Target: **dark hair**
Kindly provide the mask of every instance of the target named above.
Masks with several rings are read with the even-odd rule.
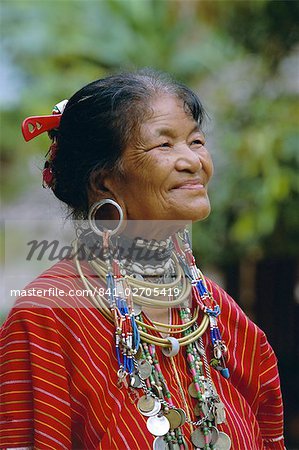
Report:
[[[55,182],[53,189],[55,195],[72,209],[75,218],[86,218],[88,211],[88,196],[89,182],[91,174],[100,169],[116,170],[121,159],[122,152],[129,143],[136,138],[140,125],[150,113],[150,100],[159,94],[164,93],[176,96],[183,101],[186,111],[201,125],[205,115],[204,110],[198,96],[187,87],[173,80],[166,74],[149,69],[143,69],[135,72],[118,74],[94,81],[81,89],[71,97],[63,113],[57,137],[58,149],[52,168],[54,174]]]

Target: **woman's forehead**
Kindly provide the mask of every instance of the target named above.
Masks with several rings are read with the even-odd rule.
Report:
[[[191,113],[186,112],[183,106],[179,109],[167,109],[162,112],[161,110],[157,111],[149,118],[142,123],[140,127],[140,137],[146,138],[148,136],[156,137],[165,136],[174,137],[181,132],[189,134],[196,131],[200,131],[199,125],[193,118]]]
[[[151,114],[141,123],[140,130],[141,134],[145,134],[149,133],[158,137],[162,135],[172,135],[175,130],[186,128],[191,132],[199,129],[199,125],[194,119],[190,111],[187,110],[183,101],[175,97],[168,96],[152,102],[150,106]]]
[[[162,94],[154,97],[150,100],[149,105],[150,115],[148,116],[148,120],[157,118],[166,114],[169,114],[175,111],[176,112],[181,111],[179,112],[184,112],[184,104],[183,100],[174,95],[166,94]]]

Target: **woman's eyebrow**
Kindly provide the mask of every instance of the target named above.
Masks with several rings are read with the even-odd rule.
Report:
[[[176,130],[175,130],[171,128],[165,127],[161,127],[163,128],[159,128],[154,131],[154,135],[158,137],[163,135],[165,136],[174,137]]]
[[[174,138],[176,134],[176,129],[171,128],[167,127],[163,127],[156,129],[154,132],[155,137],[166,136]],[[198,124],[195,124],[193,128],[190,130],[189,135],[195,132],[200,132],[200,129]]]
[[[200,132],[201,134],[201,131],[199,126],[200,125],[196,123],[193,128],[190,132],[190,134],[194,133],[195,132]]]

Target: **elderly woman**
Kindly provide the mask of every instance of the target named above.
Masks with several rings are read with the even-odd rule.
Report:
[[[145,70],[115,75],[88,84],[66,101],[57,105],[51,116],[31,117],[23,122],[23,131],[26,141],[47,130],[52,141],[43,175],[44,185],[48,185],[57,197],[71,207],[75,218],[84,219],[77,228],[78,239],[74,243],[73,257],[60,261],[26,287],[48,290],[56,287],[57,296],[21,297],[16,304],[2,328],[2,401],[3,409],[1,448],[134,450],[159,449],[227,449],[242,450],[283,449],[282,402],[275,356],[263,332],[249,320],[232,298],[213,282],[205,278],[196,265],[186,224],[203,219],[211,212],[207,188],[214,169],[201,128],[205,112],[197,96],[188,88],[159,73]]]

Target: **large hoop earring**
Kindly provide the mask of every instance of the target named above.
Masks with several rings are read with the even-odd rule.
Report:
[[[114,206],[117,210],[119,215],[119,222],[115,229],[106,229],[105,231],[108,231],[110,236],[117,234],[121,227],[122,227],[124,215],[121,207],[118,203],[111,199],[105,199],[100,201],[93,204],[90,209],[88,215],[88,219],[90,227],[97,235],[102,236],[104,235],[104,232],[97,226],[96,215],[100,208],[106,204],[110,204]]]

